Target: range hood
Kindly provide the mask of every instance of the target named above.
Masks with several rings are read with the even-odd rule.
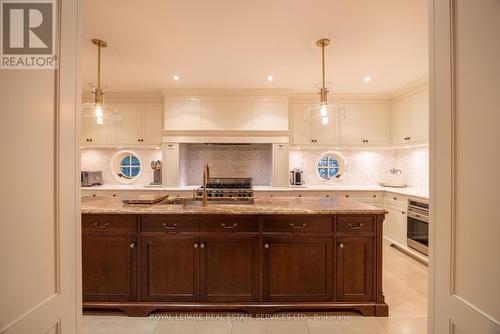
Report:
[[[177,143],[198,143],[221,144],[260,144],[289,143],[290,139],[290,131],[278,130],[161,130],[162,142]]]

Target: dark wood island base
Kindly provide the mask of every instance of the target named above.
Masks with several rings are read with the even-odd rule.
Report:
[[[386,211],[360,203],[357,210],[335,210],[335,205],[357,207],[357,202],[331,200],[325,204],[328,209],[320,212],[292,214],[293,206],[281,214],[247,214],[223,213],[157,213],[162,207],[155,207],[155,213],[133,212],[129,206],[127,213],[118,214],[89,209],[82,211],[83,305],[84,309],[119,309],[131,316],[145,316],[153,312],[244,312],[255,315],[277,312],[316,312],[354,310],[366,316],[388,316],[388,308],[382,292],[382,226]]]
[[[181,302],[157,302],[153,303],[149,302],[84,302],[83,307],[90,310],[120,310],[132,317],[145,317],[154,312],[174,312],[178,313],[209,312],[243,312],[253,316],[263,315],[278,312],[321,312],[344,311],[356,311],[365,316],[388,317],[388,305],[384,303],[347,303],[337,302],[309,303],[305,302],[301,303],[287,302],[289,303],[257,302],[252,303],[210,302],[191,303]]]

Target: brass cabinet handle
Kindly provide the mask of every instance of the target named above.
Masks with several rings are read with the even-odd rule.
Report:
[[[302,229],[306,227],[306,223],[302,223],[301,225],[297,226],[293,223],[288,224],[291,225],[289,226],[295,229]]]
[[[108,222],[103,223],[99,222],[94,222],[94,226],[100,228],[106,228],[110,226],[110,223]]]
[[[344,248],[344,244],[341,242],[338,243],[339,248]]]
[[[233,229],[237,228],[238,224],[237,226],[237,223],[233,223],[232,226],[226,226],[226,224],[225,223],[221,223],[221,227],[225,229]]]
[[[136,243],[135,242],[131,242],[129,246],[131,249],[135,248],[136,247]]]
[[[359,230],[365,225],[362,223],[356,224],[356,225],[349,223],[348,226],[351,230]]]
[[[193,246],[194,248],[198,248],[199,245],[196,241]]]
[[[268,249],[270,247],[269,243],[265,243],[264,246],[264,248]]]
[[[171,231],[176,229],[177,225],[178,224],[174,224],[170,226],[166,224],[168,223],[164,223],[162,224],[164,228],[164,229],[169,230]]]
[[[345,197],[348,198],[350,197],[349,194],[346,194]]]
[[[200,245],[200,249],[201,247],[202,249],[206,247],[206,244],[202,242]]]
[[[405,214],[405,211],[401,211],[402,214]]]
[[[374,194],[373,197],[374,198],[376,198],[378,196]]]

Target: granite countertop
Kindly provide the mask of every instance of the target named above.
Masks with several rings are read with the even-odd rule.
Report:
[[[258,192],[261,191],[292,192],[311,191],[380,191],[412,197],[417,197],[425,199],[429,199],[429,190],[412,187],[401,188],[385,187],[378,185],[309,185],[304,187],[284,187],[262,186],[254,186],[254,191]],[[140,191],[191,191],[199,186],[195,185],[191,185],[175,187],[155,186],[133,185],[100,185],[102,186],[84,187],[80,188],[83,190],[96,190],[125,191],[129,190]]]
[[[220,204],[209,202],[208,207],[202,207],[199,201],[185,205],[167,204],[160,203],[151,205],[123,204],[119,199],[96,196],[97,197],[83,196],[81,203],[81,210],[82,214],[217,214],[240,215],[261,215],[284,214],[296,214],[300,215],[307,214],[386,214],[385,210],[352,199],[331,197],[332,198],[306,197],[297,198],[283,197],[277,197],[261,199],[257,198],[253,204]]]

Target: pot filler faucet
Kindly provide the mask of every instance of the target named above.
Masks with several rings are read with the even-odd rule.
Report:
[[[204,207],[206,207],[208,203],[207,194],[207,185],[209,178],[209,174],[210,174],[209,170],[209,166],[210,165],[206,164],[203,169],[203,186],[202,205]]]

